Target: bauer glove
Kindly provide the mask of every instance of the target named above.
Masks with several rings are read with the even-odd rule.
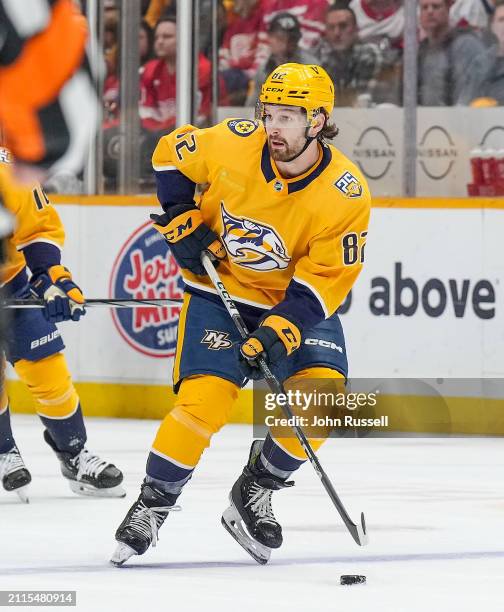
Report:
[[[200,258],[203,251],[208,250],[213,256],[217,263],[226,257],[225,250],[216,233],[204,223],[200,210],[192,204],[181,204],[170,207],[163,215],[151,214],[150,217],[154,222],[152,226],[164,236],[176,261],[181,268],[186,269],[197,275],[205,275],[206,273]]]
[[[76,321],[80,319],[86,312],[84,307],[85,299],[79,287],[73,282],[71,274],[68,269],[61,265],[55,265],[48,268],[46,271],[35,276],[30,279],[30,286],[32,294],[37,297],[42,298],[45,302],[43,313],[46,319],[54,323],[70,320]]]
[[[286,318],[276,315],[267,315],[260,324],[259,328],[242,341],[239,347],[239,369],[245,378],[258,380],[264,377],[255,360],[259,355],[263,356],[269,366],[275,366],[286,357],[299,348],[301,341],[301,333],[298,327]]]

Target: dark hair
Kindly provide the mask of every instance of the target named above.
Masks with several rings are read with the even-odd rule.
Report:
[[[155,32],[158,26],[162,23],[169,22],[167,23],[172,23],[176,25],[176,16],[172,14],[168,13],[164,13],[159,19],[156,23],[156,24],[154,28],[154,32]]]
[[[335,138],[339,132],[339,128],[333,123],[329,123],[329,115],[324,109],[320,109],[325,118],[325,122],[323,127],[317,136],[320,140],[331,140]]]
[[[301,37],[301,30],[300,23],[296,16],[288,12],[284,12],[276,15],[272,20],[268,28],[268,33],[281,32],[285,32],[289,37],[291,39],[297,43]]]
[[[357,25],[357,21],[355,13],[353,9],[349,6],[349,2],[345,0],[336,0],[333,4],[329,6],[326,12],[326,15],[334,11],[346,11],[351,14],[354,25]]]

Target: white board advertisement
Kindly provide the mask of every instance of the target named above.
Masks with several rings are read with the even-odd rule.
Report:
[[[374,208],[372,214],[364,268],[341,315],[346,337],[351,377],[504,377],[504,320],[502,312],[502,292],[504,277],[501,237],[504,233],[504,210],[478,209],[450,209]],[[149,225],[149,206],[89,206],[57,205],[66,228],[67,241],[63,259],[89,298],[118,297],[154,298],[161,297],[182,298],[182,283],[177,268],[162,239]],[[161,309],[115,310],[104,308],[92,308],[79,323],[67,322],[60,326],[67,349],[66,353],[74,379],[80,381],[166,384],[170,382],[176,336],[178,309],[169,307]]]

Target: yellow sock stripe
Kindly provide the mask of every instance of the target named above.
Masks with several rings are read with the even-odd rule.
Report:
[[[64,403],[70,399],[77,392],[72,384],[69,389],[64,393],[60,396],[54,398],[48,399],[37,398],[37,402],[42,405],[47,406],[55,406],[60,405]]]
[[[198,462],[203,452],[209,445],[209,437],[202,436],[195,432],[184,423],[172,417],[171,412],[163,421],[157,433],[152,446],[157,452],[177,462],[183,466],[189,466],[194,467]]]
[[[187,465],[178,461],[172,457],[168,455],[161,452],[153,447],[151,447],[150,452],[170,462],[183,469],[187,469],[190,470],[194,469],[195,466]]]
[[[197,435],[204,438],[210,439],[213,432],[208,428],[196,422],[195,418],[189,415],[184,411],[177,406],[171,411],[170,415],[172,418],[192,431]]]
[[[68,412],[64,406],[58,406],[56,412],[60,414],[51,413],[53,414],[47,414],[46,412],[42,412],[40,408],[37,405],[37,414],[42,417],[51,419],[56,420],[61,420],[72,417],[77,411],[80,403],[79,397],[76,394],[75,402],[73,406],[73,409]]]

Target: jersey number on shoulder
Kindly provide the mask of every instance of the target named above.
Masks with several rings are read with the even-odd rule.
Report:
[[[344,265],[348,266],[356,264],[357,262],[364,263],[365,253],[365,240],[368,232],[366,231],[360,233],[360,241],[358,234],[354,232],[349,233],[344,235],[342,239]]]
[[[175,145],[175,150],[179,161],[183,161],[184,156],[182,151],[186,148],[189,153],[195,153],[197,146],[195,138],[193,134],[181,134],[176,136],[177,139],[182,139]]]
[[[50,202],[45,192],[42,187],[38,187],[33,190],[33,194],[37,210],[42,211],[44,207],[50,205]]]

